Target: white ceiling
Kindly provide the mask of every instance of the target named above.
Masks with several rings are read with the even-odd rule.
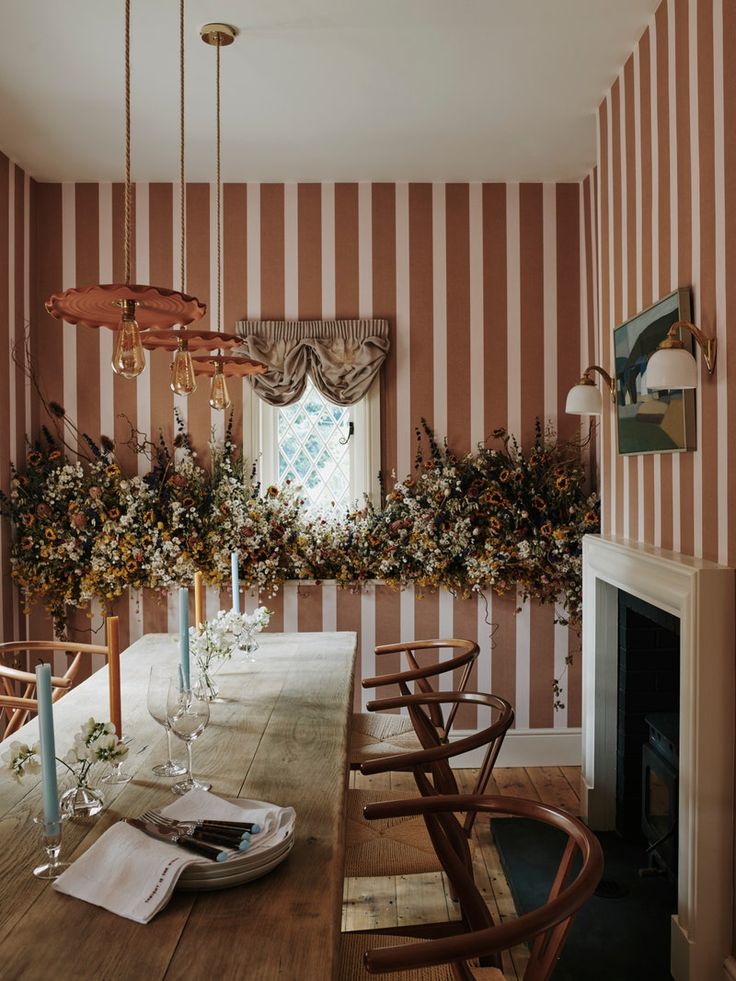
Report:
[[[223,51],[223,175],[225,180],[561,180],[582,178],[595,160],[594,111],[642,33],[660,0],[215,0],[187,0],[187,178],[210,181],[214,173],[214,49],[199,41],[198,27],[209,21],[230,22],[241,32],[234,45]],[[0,0],[0,147],[39,180],[119,180],[122,175],[123,0]],[[132,0],[133,177],[140,180],[177,180],[178,168],[178,0]]]

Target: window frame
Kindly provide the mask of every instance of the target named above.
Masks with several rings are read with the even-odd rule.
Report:
[[[353,422],[354,432],[350,439],[350,463],[353,485],[351,489],[358,507],[362,507],[364,491],[375,507],[381,507],[379,475],[381,464],[381,388],[380,377],[376,377],[363,399],[349,407],[349,419]],[[247,378],[243,386],[243,454],[246,459],[257,463],[257,473],[262,486],[276,485],[278,476],[277,415],[279,407],[270,405],[257,395]]]

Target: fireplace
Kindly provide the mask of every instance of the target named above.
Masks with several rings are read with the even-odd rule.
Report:
[[[726,976],[723,966],[731,951],[733,886],[734,679],[735,595],[734,569],[616,538],[586,535],[583,548],[583,807],[589,824],[596,830],[613,830],[617,823],[619,646],[619,596],[622,591],[679,621],[679,668],[676,698],[679,726],[676,841],[677,867],[677,912],[671,920],[671,970],[676,981],[698,981]],[[649,789],[662,790],[654,781]]]
[[[636,842],[642,840],[642,823],[643,811],[642,760],[644,748],[650,741],[650,727],[648,717],[653,713],[671,713],[676,715],[679,711],[679,666],[680,626],[678,618],[620,589],[618,595],[618,676],[616,829],[625,839]],[[660,745],[655,741],[650,745],[656,750]]]

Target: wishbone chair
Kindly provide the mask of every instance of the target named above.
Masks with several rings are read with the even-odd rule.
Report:
[[[9,656],[20,654],[51,654],[51,662],[55,652],[63,652],[72,659],[63,675],[51,677],[53,703],[72,688],[78,677],[85,654],[100,654],[109,660],[111,646],[75,642],[71,640],[26,640],[0,643],[0,738],[5,738],[17,732],[38,709],[35,673],[15,668],[3,663]]]
[[[343,934],[341,940],[339,981],[362,981],[375,975],[409,981],[505,981],[500,968],[500,952],[530,941],[530,956],[523,977],[524,981],[549,981],[576,914],[593,894],[603,874],[603,854],[597,838],[579,819],[551,805],[525,799],[490,796],[446,796],[442,795],[370,805],[365,812],[366,819],[388,821],[410,817],[422,817],[445,872],[459,900],[462,919],[460,924],[448,924],[447,936],[419,942],[408,936],[376,932]],[[529,819],[557,829],[567,837],[545,904],[532,911],[496,924],[475,882],[465,852],[466,843],[462,825],[455,815],[461,811],[467,814]],[[478,966],[482,957],[484,965],[494,961],[497,966]],[[573,871],[579,857],[580,867]]]
[[[485,747],[485,752],[472,793],[481,796],[485,791],[507,731],[513,722],[514,714],[511,704],[497,695],[473,692],[431,692],[380,700],[375,704],[378,709],[407,707],[420,746],[420,750],[368,761],[360,769],[366,775],[400,771],[412,773],[420,795],[427,797],[442,794],[459,795],[459,789],[449,761],[470,751]],[[345,871],[346,877],[395,876],[439,871],[441,866],[423,821],[415,817],[394,818],[384,821],[366,821],[362,815],[366,806],[397,799],[397,791],[350,789],[348,793]],[[433,721],[438,710],[448,706],[453,715],[460,705],[471,705],[490,714],[491,723],[458,739],[445,743]],[[476,814],[471,810],[466,815],[462,828],[464,838],[469,840]]]
[[[374,649],[377,657],[398,653],[407,667],[392,673],[363,679],[362,688],[380,688],[396,685],[403,696],[415,693],[428,693],[436,690],[435,680],[449,673],[460,671],[460,677],[451,684],[454,690],[463,691],[467,688],[479,650],[477,643],[467,639],[450,638],[418,640],[379,646]],[[397,753],[421,748],[410,719],[404,715],[368,711],[364,713],[354,713],[352,719],[349,758],[351,769],[357,769],[366,761],[392,756]],[[447,739],[455,718],[456,708],[452,709],[447,718],[443,718],[438,706],[432,709],[432,719],[443,740]],[[453,652],[451,657],[426,664],[420,656],[426,652],[438,654],[445,648]]]

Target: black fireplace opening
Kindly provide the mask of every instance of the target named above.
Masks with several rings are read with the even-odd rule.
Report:
[[[618,592],[619,647],[618,680],[616,829],[625,840],[643,845],[643,864],[665,872],[674,882],[677,870],[677,822],[679,735],[680,624],[678,618],[623,591]]]

